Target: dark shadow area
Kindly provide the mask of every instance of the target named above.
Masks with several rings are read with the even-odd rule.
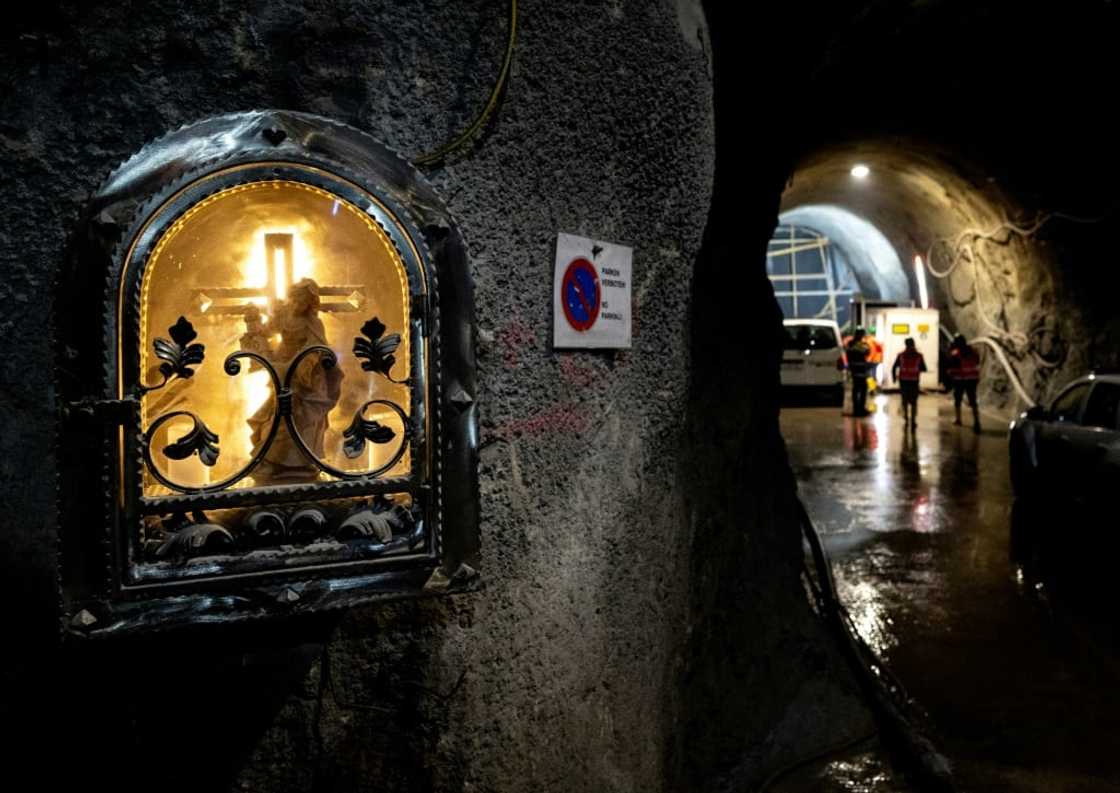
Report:
[[[779,394],[781,408],[789,408],[822,406],[841,407],[844,402],[844,394],[842,390],[835,387],[783,387]]]
[[[314,710],[320,694],[308,673],[320,659],[334,620],[277,627],[243,627],[236,633],[182,631],[147,640],[103,641],[68,645],[53,652],[25,648],[26,655],[8,654],[0,712],[6,752],[23,764],[40,768],[39,784],[52,788],[79,779],[92,789],[194,791],[228,789],[258,742],[287,708]],[[314,756],[317,746],[311,733],[305,745],[291,749]]]
[[[1024,588],[1049,609],[1056,609],[1090,622],[1100,641],[1115,651],[1120,651],[1120,614],[1116,607],[1116,570],[1120,560],[1120,538],[1115,531],[1115,518],[1105,509],[1071,504],[1056,493],[1043,492],[1034,497],[1021,496],[1013,500],[1010,510],[1009,555]]]
[[[427,651],[416,637],[428,606],[405,604],[378,618],[378,629],[360,615],[327,617],[221,629],[183,629],[151,638],[72,643],[52,653],[10,657],[5,667],[0,712],[6,754],[39,771],[38,785],[59,788],[78,778],[93,790],[191,792],[228,790],[240,783],[253,790],[354,790],[370,772],[401,790],[420,792],[433,789],[429,757],[442,708],[463,681],[445,691],[430,690],[422,683]],[[382,651],[377,662],[360,658],[349,644],[376,641]],[[346,757],[372,755],[363,765],[347,762]],[[401,735],[427,736],[406,742]]]

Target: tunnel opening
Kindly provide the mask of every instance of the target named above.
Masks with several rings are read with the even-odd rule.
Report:
[[[1105,121],[1095,110],[1110,74],[1117,9],[1104,1],[1055,10],[1011,4],[839,3],[824,9],[795,3],[774,11],[753,34],[753,14],[707,5],[716,59],[717,170],[708,233],[708,257],[745,270],[733,278],[701,256],[694,284],[692,413],[724,410],[722,420],[692,420],[695,429],[722,430],[721,438],[696,444],[728,465],[727,487],[745,483],[721,515],[696,520],[695,563],[694,653],[712,659],[695,663],[686,691],[693,697],[719,685],[750,697],[751,657],[781,648],[792,672],[764,703],[780,726],[766,730],[770,759],[796,754],[782,741],[784,725],[797,720],[810,679],[791,633],[811,634],[801,611],[781,593],[794,576],[797,497],[822,518],[823,530],[850,527],[849,594],[866,602],[861,633],[873,624],[892,634],[886,617],[922,603],[930,614],[961,614],[959,624],[928,620],[932,630],[911,632],[901,643],[928,643],[940,655],[936,670],[922,652],[913,653],[903,676],[928,694],[959,689],[958,707],[1000,691],[992,700],[1030,723],[1033,714],[1012,699],[1057,658],[1032,645],[1031,614],[1016,597],[1031,586],[1015,576],[1008,553],[1006,421],[1032,402],[1048,404],[1069,382],[1094,367],[1116,366],[1120,337],[1113,304],[1120,277],[1107,261],[1120,160]],[[821,249],[822,221],[790,218],[793,211],[822,206],[841,208],[878,229],[896,252],[906,287],[901,299],[921,301],[913,260],[920,255],[931,307],[940,311],[947,330],[983,340],[980,403],[992,415],[981,435],[949,429],[952,413],[911,435],[882,417],[843,425],[832,407],[824,424],[777,410],[781,355],[773,350],[782,318],[793,314],[793,288],[772,276],[795,274],[766,255],[801,242]],[[974,724],[951,722],[956,752],[973,766],[964,777],[979,789],[1028,789],[1029,751]],[[737,771],[714,763],[735,756],[753,727],[720,720],[697,734],[722,733],[693,755],[728,777]],[[978,646],[1001,640],[1034,660],[1000,679],[1000,660],[980,651],[966,661],[937,634],[943,626]],[[743,119],[751,75],[765,75],[763,94],[814,98],[782,105],[781,118]],[[768,625],[731,649],[717,637],[729,624],[760,624],[781,607],[788,617],[786,634]],[[1099,778],[1115,779],[1069,740],[1044,760],[1053,771],[1068,757]],[[892,559],[915,586],[880,589],[868,577]],[[822,733],[847,734],[842,715],[832,728],[802,732],[801,747]],[[972,605],[986,602],[1014,618],[967,626],[992,616]],[[843,712],[821,693],[816,711],[825,722]],[[1069,789],[1070,780],[1056,770],[1038,789]],[[796,30],[797,57],[789,58],[790,37],[773,36],[774,30]],[[824,307],[798,296],[798,313],[818,314]],[[769,290],[743,311],[763,275]],[[754,272],[742,267],[744,249],[757,257]],[[852,178],[856,164],[867,165],[864,180]],[[724,338],[746,341],[745,353]],[[876,649],[893,649],[872,636]]]
[[[1093,324],[1063,268],[1068,264],[1060,239],[1100,220],[1061,210],[1028,207],[977,168],[949,151],[919,142],[873,141],[822,149],[799,162],[782,196],[780,224],[796,220],[831,233],[846,255],[866,295],[902,303],[919,300],[923,278],[928,283],[929,305],[940,310],[941,323],[948,336],[960,334],[983,345],[982,401],[1003,418],[1052,397],[1061,386],[1093,367],[1114,364],[1109,346],[1094,337]],[[869,172],[860,179],[851,173],[855,164],[865,164]]]
[[[1024,725],[1052,702],[1045,696],[1031,697],[1025,674],[1047,680],[1056,664],[1077,663],[1074,647],[1039,647],[1034,634],[1034,607],[1023,592],[1063,592],[1052,578],[1043,582],[1022,552],[1010,545],[1021,540],[1024,510],[1008,480],[1007,421],[1033,406],[1049,406],[1070,384],[1095,368],[1115,366],[1115,318],[1106,308],[1114,291],[1090,294],[1087,283],[1109,288],[1114,275],[1086,275],[1087,264],[1107,256],[1108,203],[1081,205],[1057,189],[1035,197],[1001,179],[991,163],[965,156],[956,148],[914,139],[872,138],[821,147],[795,160],[783,189],[767,254],[767,274],[783,318],[828,316],[850,332],[861,319],[834,309],[837,290],[830,288],[827,305],[783,293],[783,277],[804,273],[803,267],[776,265],[774,251],[786,255],[799,245],[847,271],[833,281],[854,287],[852,296],[908,304],[923,303],[922,279],[947,337],[963,334],[982,354],[979,401],[985,413],[983,432],[954,431],[951,400],[926,390],[916,432],[897,397],[880,395],[871,420],[843,417],[834,409],[782,410],[779,421],[799,497],[814,517],[833,563],[838,598],[853,615],[852,631],[884,658],[941,727],[942,745],[958,764],[962,780],[975,789],[1020,788],[1014,775],[1033,753],[1027,727],[984,741],[977,734],[965,700],[1016,711]],[[1077,737],[1043,753],[1056,787],[1107,773],[1078,746],[1095,740],[1076,726]],[[1033,535],[1071,519],[1089,526],[1101,521],[1092,511],[1047,508],[1030,530]],[[1069,566],[1070,550],[1046,546],[1066,566],[1059,574],[1084,578],[1085,561]],[[1074,621],[1094,609],[1065,603],[1063,619]],[[1026,672],[1000,678],[1009,651]],[[1071,686],[1066,693],[1073,700],[1093,699],[1094,692]],[[955,672],[930,672],[923,667],[932,657]],[[1052,770],[1069,757],[1077,770]],[[1112,642],[1108,627],[1093,641]],[[999,632],[999,648],[984,631]],[[1050,498],[1062,496],[1038,481]]]
[[[860,297],[904,303],[912,299],[911,286],[899,255],[891,241],[873,224],[841,206],[825,204],[802,204],[782,212],[767,251],[767,271],[783,314],[787,318],[830,318],[843,328],[850,320],[851,301]],[[821,278],[810,277],[819,273]]]

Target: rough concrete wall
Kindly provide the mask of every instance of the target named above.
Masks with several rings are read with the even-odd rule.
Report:
[[[477,153],[432,174],[471,244],[481,342],[484,592],[451,600],[355,611],[328,635],[326,656],[312,638],[300,650],[283,649],[285,635],[268,635],[276,650],[240,655],[208,634],[48,661],[20,653],[4,663],[6,722],[22,726],[16,755],[28,763],[57,749],[71,762],[37,766],[41,773],[76,770],[117,787],[212,790],[663,790],[687,620],[689,538],[678,456],[688,377],[686,302],[711,190],[713,131],[705,30],[694,4],[650,1],[601,4],[523,2],[518,53],[501,121]],[[0,131],[6,221],[0,233],[4,314],[2,494],[7,519],[0,538],[6,593],[29,605],[52,603],[52,439],[40,424],[52,411],[45,293],[83,200],[117,163],[155,135],[206,115],[273,105],[334,116],[372,132],[409,155],[428,150],[462,127],[485,99],[505,42],[505,6],[497,2],[321,3],[287,1],[195,7],[173,2],[99,6],[40,4],[37,19],[6,34]],[[618,353],[556,353],[550,349],[552,259],[556,232],[562,230],[634,245],[635,349]],[[29,623],[54,629],[48,614],[28,608]]]
[[[1061,267],[1036,240],[1003,230],[990,239],[978,239],[969,246],[968,252],[952,253],[934,261],[946,270],[956,261],[951,274],[935,283],[936,304],[945,309],[950,327],[971,339],[990,338],[1001,347],[1027,395],[1036,400],[1050,399],[1057,388],[1085,370],[1085,328],[1075,304],[1062,287]],[[984,360],[981,388],[981,403],[988,409],[1009,417],[1026,406],[990,345],[978,346]],[[960,224],[960,230],[981,229],[986,233],[999,228],[1004,221],[996,212],[975,212]]]
[[[870,720],[842,661],[811,611],[801,583],[802,537],[796,506],[796,486],[778,427],[779,363],[783,349],[781,315],[765,270],[765,249],[777,220],[781,191],[794,164],[787,127],[763,122],[774,91],[775,48],[786,51],[789,40],[772,34],[789,26],[761,24],[768,12],[746,4],[706,3],[715,53],[717,174],[705,244],[695,272],[690,326],[692,334],[687,453],[681,477],[687,484],[687,512],[693,535],[690,569],[688,648],[678,679],[682,702],[673,755],[674,790],[756,791],[777,768],[866,733]]]

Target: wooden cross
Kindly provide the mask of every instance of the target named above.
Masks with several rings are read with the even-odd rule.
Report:
[[[243,315],[262,298],[271,303],[285,300],[293,283],[294,255],[294,235],[290,233],[266,233],[264,239],[267,282],[263,288],[229,287],[203,287],[192,290],[192,303],[199,312],[206,315]],[[366,302],[366,289],[364,285],[319,285],[319,292],[321,300],[320,310],[330,312],[357,312]]]

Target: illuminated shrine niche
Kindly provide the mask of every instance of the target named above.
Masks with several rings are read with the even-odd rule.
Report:
[[[413,471],[411,441],[425,433],[410,418],[423,413],[423,377],[413,377],[410,275],[400,252],[382,222],[346,198],[314,184],[292,180],[262,178],[209,191],[152,236],[151,252],[131,251],[130,264],[143,267],[139,290],[138,379],[132,384],[122,368],[121,395],[139,394],[142,461],[137,577],[158,579],[211,574],[215,557],[227,557],[232,566],[268,570],[278,548],[301,548],[319,560],[402,554],[422,548],[429,541],[412,493],[424,470]],[[393,483],[400,487],[379,488],[373,498],[301,500],[283,508],[263,503],[278,497],[290,501],[293,488],[340,482]],[[125,488],[131,488],[128,445],[122,449]],[[423,280],[418,269],[412,280],[421,295]]]
[[[413,168],[366,134],[324,118],[279,111],[260,111],[208,119],[150,144],[110,177],[93,200],[71,276],[61,281],[57,346],[61,371],[87,370],[59,382],[64,456],[60,473],[60,578],[67,630],[83,635],[322,610],[370,600],[457,591],[474,586],[478,542],[477,429],[473,309],[465,244],[438,197]],[[101,317],[87,296],[97,283],[110,285]]]
[[[403,263],[384,230],[359,208],[318,188],[294,182],[269,181],[228,188],[193,206],[163,234],[149,258],[141,291],[141,368],[147,381],[159,383],[161,366],[169,366],[154,341],[171,333],[181,315],[193,326],[208,363],[142,397],[142,422],[147,428],[173,409],[179,415],[161,424],[151,443],[153,465],[144,474],[144,496],[155,496],[227,483],[236,488],[338,479],[335,469],[350,474],[371,471],[393,475],[409,470],[406,428],[409,405],[408,285]],[[303,449],[284,421],[266,445],[277,412],[273,377],[282,382],[291,375],[293,425],[307,449]],[[216,456],[174,446],[196,433],[194,420],[193,413],[216,438]],[[355,338],[383,345],[386,356],[369,372],[370,360],[350,354]],[[360,418],[377,426],[348,445],[346,434],[364,405]],[[233,377],[224,372],[223,361],[241,352],[261,357],[233,358],[245,369]],[[306,349],[330,348],[337,364],[315,351],[302,357],[293,374],[288,370]],[[370,327],[383,329],[376,339],[365,336]]]

